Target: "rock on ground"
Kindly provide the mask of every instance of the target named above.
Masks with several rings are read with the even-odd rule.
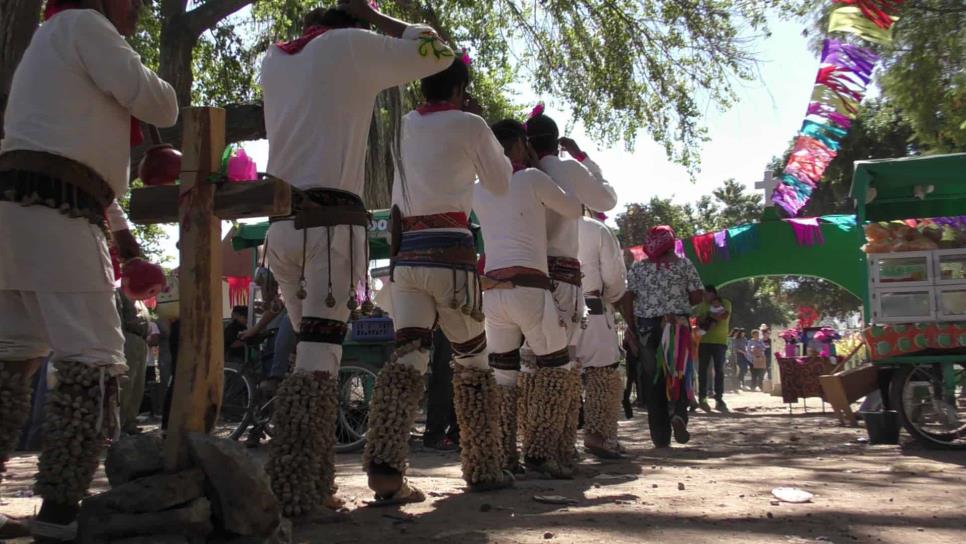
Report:
[[[87,511],[79,519],[78,535],[80,544],[91,544],[129,537],[148,535],[152,538],[156,535],[170,535],[173,530],[190,537],[203,537],[209,534],[213,529],[211,522],[211,509],[209,501],[204,498],[199,498],[180,508],[151,513],[134,514]]]
[[[208,495],[212,499],[215,517],[221,528],[230,533],[246,536],[270,536],[276,529],[280,521],[280,508],[270,486],[269,480],[261,464],[251,457],[242,445],[230,440],[217,438],[201,433],[189,433],[187,438],[189,450],[193,464],[203,469],[210,489]]]
[[[113,444],[109,450],[105,462],[105,472],[112,487],[116,487],[137,478],[154,474],[161,471],[163,467],[163,461],[162,457],[163,445],[160,434],[152,433],[126,436]]]
[[[81,508],[107,512],[138,513],[157,512],[187,503],[202,496],[204,492],[204,475],[201,469],[195,468],[173,474],[159,474],[133,480],[100,494],[85,499]]]

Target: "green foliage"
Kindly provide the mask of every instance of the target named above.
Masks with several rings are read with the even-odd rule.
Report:
[[[193,52],[193,71],[195,75],[192,93],[192,105],[217,105],[229,103],[246,103],[254,101],[260,95],[255,76],[255,64],[256,52],[244,42],[245,28],[252,25],[232,18],[221,22],[218,26],[203,35]]]
[[[758,328],[761,323],[776,325],[783,325],[789,322],[790,310],[782,304],[779,281],[771,278],[755,278],[732,283],[719,288],[719,294],[732,302],[731,326],[744,328],[749,330]]]
[[[159,225],[154,224],[150,225],[145,225],[131,224],[131,231],[139,243],[145,256],[153,262],[163,265],[169,261],[169,257],[165,256],[161,246],[162,242],[167,240],[167,236]],[[126,214],[129,213],[130,193],[118,197],[118,202]],[[144,187],[140,180],[136,179],[131,182],[131,189]]]
[[[861,309],[862,301],[844,289],[826,280],[812,277],[796,277],[785,278],[782,282],[782,291],[786,302],[792,308],[807,306],[816,308],[823,318],[828,317],[844,318]]]

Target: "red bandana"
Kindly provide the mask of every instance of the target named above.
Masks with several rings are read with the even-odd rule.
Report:
[[[435,103],[424,103],[415,109],[421,115],[425,115],[436,112],[460,110],[460,108],[448,102],[439,102]]]
[[[72,9],[81,9],[79,0],[47,0],[43,14],[43,20],[47,21],[56,15],[64,11]],[[130,144],[133,148],[139,145],[143,142],[143,135],[140,126],[139,120],[132,116],[130,120]]]
[[[320,26],[309,26],[299,38],[286,42],[277,42],[275,45],[285,53],[291,55],[299,53],[308,43],[330,30],[328,27]]]
[[[643,249],[649,260],[653,262],[659,267],[670,262],[674,254],[673,250],[675,246],[676,237],[673,229],[670,226],[662,225],[651,228],[646,235],[643,245]]]

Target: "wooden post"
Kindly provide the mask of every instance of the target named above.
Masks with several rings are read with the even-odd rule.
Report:
[[[188,465],[185,434],[189,432],[208,432],[214,426],[222,400],[224,358],[222,316],[222,279],[220,247],[221,237],[220,218],[214,214],[215,187],[209,180],[210,175],[218,171],[225,144],[225,110],[218,108],[187,108],[183,113],[183,161],[179,195],[180,249],[179,285],[180,291],[180,341],[172,402],[164,451],[165,468],[172,472]]]

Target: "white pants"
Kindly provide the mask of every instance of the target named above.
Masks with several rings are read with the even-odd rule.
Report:
[[[575,332],[579,327],[580,323],[586,312],[586,307],[584,301],[581,287],[562,282],[557,282],[556,287],[553,291],[553,296],[560,321],[566,329],[567,333],[568,345],[574,345],[573,337]]]
[[[51,362],[68,361],[100,366],[113,366],[112,373],[117,374],[125,371],[124,338],[113,291],[82,293],[41,293],[25,291],[0,290],[0,361],[21,361],[45,357],[52,353]]]
[[[453,270],[446,268],[401,266],[394,268],[391,292],[394,326],[397,330],[407,328],[418,328],[432,330],[437,322],[451,344],[465,343],[484,334],[484,324],[463,313],[462,309],[468,302],[471,307],[476,305],[477,290],[472,278],[473,272],[456,271],[456,286],[453,282]],[[400,356],[399,362],[410,366],[425,374],[429,362],[429,351],[417,350]],[[454,361],[463,366],[484,369],[488,369],[488,355],[485,349],[478,353],[464,356],[454,351]],[[455,308],[451,307],[453,299],[459,305]],[[470,291],[467,300],[467,287]]]
[[[587,315],[586,328],[578,327],[573,338],[573,342],[576,347],[576,358],[581,368],[602,367],[613,365],[621,359],[621,355],[613,311],[608,305],[602,315]]]
[[[486,317],[486,331],[489,350],[494,353],[504,353],[519,349],[525,340],[528,347],[536,356],[548,355],[566,348],[568,341],[567,329],[561,324],[558,311],[551,293],[543,289],[526,287],[517,287],[510,289],[493,289],[484,293],[483,306]],[[501,385],[515,385],[518,371],[495,370],[497,382]]]
[[[354,296],[356,284],[367,275],[366,246],[366,229],[360,226],[319,227],[303,230],[295,229],[293,221],[281,221],[272,224],[267,234],[267,261],[277,281],[290,318],[296,331],[300,331],[303,316],[346,322],[350,314],[347,304],[350,296]],[[299,342],[297,347],[296,370],[311,372],[322,371],[337,375],[342,354],[342,345],[333,343]],[[306,299],[296,297],[303,263],[303,254]],[[329,307],[326,303],[330,282],[336,305]],[[331,246],[329,246],[329,233],[331,233]]]

